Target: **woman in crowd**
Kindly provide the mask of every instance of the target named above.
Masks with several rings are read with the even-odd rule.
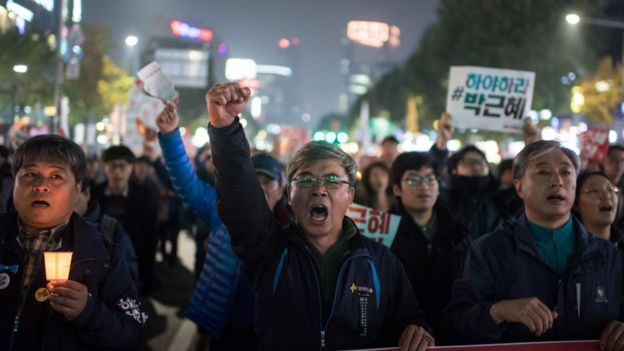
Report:
[[[619,199],[618,190],[604,173],[600,172],[587,172],[580,175],[577,180],[576,197],[574,209],[584,226],[592,233],[604,239],[612,242],[621,249],[624,250],[624,233],[621,228],[613,224],[616,218]]]

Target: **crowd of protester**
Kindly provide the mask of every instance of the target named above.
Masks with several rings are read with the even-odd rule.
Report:
[[[0,348],[9,350],[44,349],[136,349],[141,342],[140,331],[147,318],[140,301],[163,287],[155,268],[157,255],[171,267],[179,264],[178,233],[189,225],[185,211],[195,216],[191,232],[195,239],[195,287],[184,314],[197,325],[197,350],[226,350],[349,349],[399,346],[405,350],[423,350],[432,345],[470,344],[598,339],[603,350],[624,350],[624,204],[620,190],[624,184],[624,146],[612,144],[602,162],[584,160],[556,142],[537,140],[535,129],[525,127],[525,147],[515,158],[504,160],[494,169],[481,149],[470,144],[451,154],[446,145],[453,135],[453,117],[445,113],[438,122],[438,138],[429,152],[399,152],[399,140],[391,135],[380,142],[380,158],[359,170],[355,160],[337,146],[322,142],[309,142],[292,155],[286,166],[270,154],[251,151],[237,116],[246,108],[251,92],[233,83],[215,85],[207,94],[210,142],[189,159],[178,126],[177,101],[169,104],[156,118],[161,155],[149,148],[140,156],[124,145],[112,146],[88,159],[76,143],[53,135],[32,137],[13,151],[0,146],[0,299]],[[346,213],[353,202],[400,217],[395,239],[388,248],[364,236]],[[42,251],[72,251],[75,255],[68,280],[46,282]]]

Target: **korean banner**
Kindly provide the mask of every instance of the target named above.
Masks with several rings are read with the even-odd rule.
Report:
[[[449,346],[444,346],[428,347],[427,350],[436,351],[436,350],[445,351],[600,351],[598,340],[585,340],[583,341],[564,341],[548,342],[526,343],[495,344],[481,345]],[[366,349],[368,351],[398,351],[402,349],[398,348],[388,348]],[[360,351],[365,351],[361,349]]]
[[[609,146],[609,129],[597,129],[591,128],[580,134],[580,145],[581,155],[587,159],[590,159],[600,163],[607,154]]]
[[[446,111],[452,115],[456,127],[470,129],[484,129],[494,131],[521,133],[523,124],[523,119],[528,113],[531,108],[535,78],[535,72],[501,69],[467,66],[452,66],[450,72]]]
[[[384,245],[389,248],[394,241],[400,220],[400,216],[381,211],[356,204],[352,204],[349,208],[346,215],[353,220],[360,231],[363,235]]]

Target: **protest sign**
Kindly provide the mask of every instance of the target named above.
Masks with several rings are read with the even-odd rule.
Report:
[[[452,66],[450,72],[446,111],[452,115],[455,126],[468,129],[484,129],[494,131],[521,133],[523,124],[523,117],[527,116],[531,107],[535,80],[535,72],[467,66]]]
[[[137,75],[140,80],[140,84],[137,84],[140,89],[146,94],[150,96],[158,99],[165,103],[173,101],[178,95],[173,84],[169,78],[165,75],[160,66],[155,60],[137,72]]]
[[[367,237],[382,244],[387,247],[391,246],[395,238],[398,228],[400,220],[400,216],[391,214],[367,207],[356,204],[352,204],[349,208],[346,215],[353,220],[362,234]]]
[[[427,351],[438,351],[436,350],[444,351],[600,351],[598,340],[584,340],[582,341],[564,341],[548,342],[526,343],[495,344],[481,345],[446,346],[427,347]],[[387,348],[365,349],[367,351],[397,351],[402,350],[397,347],[395,348]],[[364,349],[360,349],[359,351],[364,351]]]
[[[592,128],[587,130],[579,135],[580,139],[580,145],[581,155],[588,160],[593,160],[598,163],[602,162],[608,151],[609,145],[609,129],[597,129]]]

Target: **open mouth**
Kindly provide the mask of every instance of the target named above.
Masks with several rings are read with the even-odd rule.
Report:
[[[565,199],[562,195],[554,194],[553,195],[549,195],[547,198],[548,201],[559,202],[564,201]]]
[[[49,203],[44,201],[38,200],[37,201],[33,201],[31,204],[31,206],[41,208],[45,208],[49,207]]]
[[[613,206],[599,206],[599,211],[602,212],[609,212],[613,211]]]
[[[323,222],[328,216],[328,212],[327,208],[323,205],[314,205],[310,210],[309,215],[312,222]]]

